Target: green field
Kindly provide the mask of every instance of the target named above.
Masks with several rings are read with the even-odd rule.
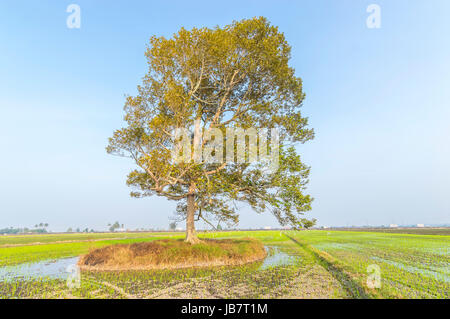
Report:
[[[433,228],[419,228],[416,227],[412,228],[351,228],[329,229],[335,231],[346,231],[369,232],[396,233],[403,234],[429,235],[450,235],[450,228],[439,227]]]
[[[65,268],[67,263],[75,264],[77,256],[87,253],[91,249],[117,243],[127,243],[147,241],[165,238],[183,238],[183,233],[129,233],[65,234],[21,236],[0,236],[0,298],[450,298],[450,236],[442,235],[402,234],[396,233],[312,230],[308,231],[244,231],[199,233],[202,238],[234,238],[251,237],[261,239],[270,255],[263,261],[242,266],[195,269],[123,272],[81,273],[80,286],[69,287],[66,282],[69,275]],[[371,287],[370,281],[379,277],[379,286]]]

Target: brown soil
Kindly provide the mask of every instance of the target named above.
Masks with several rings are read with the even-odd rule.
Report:
[[[174,240],[167,239],[148,242],[128,244],[117,244],[93,250],[81,257],[78,263],[81,270],[94,271],[150,270],[155,269],[168,269],[233,265],[240,265],[257,261],[266,258],[266,252],[262,243],[254,239],[245,239],[233,240],[229,239],[221,240],[216,240],[208,239],[196,244],[190,244],[180,240]]]

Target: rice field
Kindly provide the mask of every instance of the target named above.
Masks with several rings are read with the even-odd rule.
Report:
[[[201,238],[239,238],[252,237],[262,241],[268,254],[264,260],[240,266],[228,266],[209,268],[194,268],[170,270],[104,272],[78,272],[75,266],[79,256],[87,253],[92,249],[118,243],[132,243],[171,238],[183,238],[184,233],[132,233],[66,234],[0,237],[0,298],[265,298],[450,298],[450,236],[394,233],[312,230],[307,231],[241,231],[200,233]]]

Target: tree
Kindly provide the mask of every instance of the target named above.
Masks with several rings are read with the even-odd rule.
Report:
[[[307,128],[308,120],[299,113],[304,97],[302,81],[288,64],[291,49],[283,34],[264,18],[260,17],[236,22],[224,27],[193,29],[189,31],[183,28],[171,38],[152,37],[146,53],[149,69],[136,96],[127,96],[124,108],[127,126],[114,132],[107,147],[107,152],[114,155],[131,157],[138,167],[128,175],[127,184],[133,188],[130,196],[139,197],[155,195],[178,201],[177,214],[186,220],[186,241],[192,243],[198,242],[195,230],[195,221],[200,219],[210,224],[211,217],[237,225],[239,218],[235,204],[241,202],[247,203],[258,212],[270,210],[282,225],[290,224],[294,227],[302,227],[307,220],[301,216],[311,208],[312,197],[303,193],[308,182],[309,168],[301,162],[295,148],[296,143],[303,143],[313,138],[313,130]],[[197,145],[204,149],[213,144],[220,135],[230,129],[278,129],[278,164],[275,170],[267,170],[267,162],[249,163],[225,161],[220,146],[208,154],[224,161],[213,162],[204,159],[206,152],[199,162],[195,155]],[[173,153],[180,155],[178,128],[193,128],[194,133],[187,137],[195,146],[182,149],[183,157],[193,151],[195,158],[179,162]],[[235,136],[225,136],[223,145],[232,146],[232,160],[237,156]],[[251,146],[245,148],[245,158],[249,158]],[[265,145],[260,136],[257,142],[258,146]],[[275,147],[269,146],[269,150],[275,152]],[[196,137],[203,133],[201,141]],[[266,134],[275,137],[274,133]]]
[[[304,228],[308,229],[316,225],[317,220],[314,218],[311,220],[305,221],[303,225]]]
[[[120,227],[120,225],[118,221],[115,222],[115,223],[111,225],[112,224],[107,224],[112,226],[109,227],[109,229],[112,233],[113,232],[117,229],[121,228]]]
[[[67,231],[68,233],[73,232],[72,228],[70,226]]]
[[[171,222],[169,225],[169,229],[173,231],[176,230],[176,222]]]

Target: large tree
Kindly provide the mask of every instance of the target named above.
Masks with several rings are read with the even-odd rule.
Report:
[[[178,201],[177,210],[179,215],[186,219],[186,241],[193,243],[198,241],[195,231],[195,221],[201,219],[211,224],[211,218],[226,222],[237,223],[239,218],[235,203],[246,202],[257,212],[271,211],[281,224],[301,227],[310,220],[303,217],[304,212],[310,210],[312,198],[304,193],[309,173],[309,167],[305,166],[296,152],[295,145],[312,139],[314,134],[312,129],[307,128],[307,119],[299,113],[303,100],[302,81],[288,64],[291,49],[283,34],[265,19],[261,17],[235,22],[224,27],[206,28],[187,30],[183,28],[171,38],[152,37],[146,53],[148,69],[136,96],[128,96],[124,107],[126,127],[115,131],[106,150],[112,154],[131,157],[139,167],[128,175],[127,184],[135,189],[130,195],[137,197],[157,195]],[[224,144],[228,143],[225,131],[229,128],[277,129],[279,144],[277,148],[279,155],[276,169],[268,170],[264,161],[254,163],[230,161],[216,162],[199,160],[177,161],[173,155],[179,141],[175,135],[176,128],[194,128],[195,133],[204,132],[200,147],[217,140],[210,132],[219,130],[225,133]],[[247,146],[245,151],[248,158],[251,147]],[[233,154],[236,141],[232,138]],[[218,155],[216,148],[211,155]],[[261,145],[262,141],[258,139],[257,144]]]

